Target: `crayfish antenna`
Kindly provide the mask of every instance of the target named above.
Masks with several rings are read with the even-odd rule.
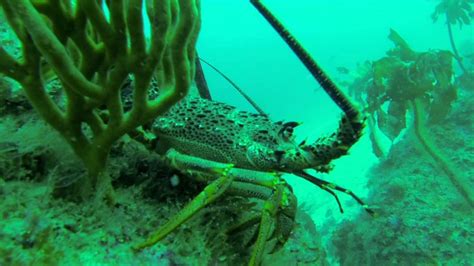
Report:
[[[300,147],[313,155],[315,159],[315,165],[318,167],[329,165],[331,161],[347,154],[349,149],[361,138],[364,125],[364,120],[359,118],[350,119],[346,115],[341,118],[337,131],[327,137],[318,138],[313,144],[304,144]]]

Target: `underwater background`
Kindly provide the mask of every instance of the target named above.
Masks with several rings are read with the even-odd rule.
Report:
[[[294,232],[282,250],[264,257],[262,265],[466,265],[474,265],[474,214],[473,210],[474,156],[474,26],[463,22],[452,25],[453,37],[463,64],[462,69],[454,56],[443,14],[434,22],[432,16],[440,2],[464,3],[469,21],[473,19],[473,1],[403,0],[395,1],[303,0],[299,1],[276,0],[264,2],[303,45],[328,74],[358,105],[367,117],[364,135],[350,150],[348,155],[334,161],[332,171],[317,176],[351,190],[378,213],[375,217],[370,216],[349,196],[338,193],[345,213],[340,212],[333,196],[296,176],[284,175],[298,199],[298,212]],[[86,172],[68,146],[56,132],[38,118],[14,82],[0,75],[0,112],[0,265],[246,265],[249,254],[248,249],[230,241],[220,233],[230,215],[253,205],[241,199],[224,198],[205,210],[153,247],[140,253],[133,253],[129,248],[161,225],[203,188],[182,178],[178,186],[172,184],[171,177],[160,168],[157,155],[128,140],[112,151],[109,164],[119,204],[111,208],[103,202],[72,200],[70,187]],[[248,1],[201,0],[202,26],[197,45],[198,56],[211,63],[236,83],[275,121],[295,121],[303,123],[295,129],[297,142],[307,139],[312,141],[337,129],[342,113],[277,34]],[[211,68],[203,64],[204,73],[213,99],[253,113],[253,108],[230,84]],[[12,54],[18,53],[18,45],[2,13],[0,29],[1,45]]]
[[[336,243],[338,255],[344,259],[330,258],[330,264],[357,265],[376,265],[380,263],[411,265],[419,264],[436,265],[448,263],[454,265],[474,265],[474,232],[472,228],[474,217],[473,206],[458,214],[447,214],[452,211],[444,205],[453,199],[441,198],[437,193],[448,184],[442,170],[433,163],[420,146],[415,152],[409,129],[396,139],[398,154],[388,158],[377,158],[372,149],[369,134],[365,135],[350,151],[349,155],[337,160],[333,171],[323,177],[356,192],[362,197],[386,195],[393,198],[382,204],[393,204],[392,200],[402,197],[404,202],[398,203],[400,210],[392,211],[393,206],[376,206],[384,210],[387,219],[374,228],[372,223],[360,225],[369,218],[353,216],[357,213],[368,216],[347,197],[341,196],[346,212],[341,216],[331,195],[308,183],[291,176],[287,178],[295,190],[301,204],[310,209],[309,213],[326,241]],[[224,5],[217,1],[208,1],[209,7],[203,9],[203,28],[198,45],[200,56],[212,62],[248,92],[257,103],[276,120],[294,120],[304,123],[297,129],[297,136],[302,139],[315,137],[332,131],[337,125],[341,112],[314,80],[282,40],[245,1],[230,1]],[[451,50],[447,27],[443,19],[433,23],[432,15],[436,6],[441,1],[372,1],[320,0],[314,1],[267,1],[267,5],[331,76],[346,88],[360,76],[365,62],[381,59],[395,45],[388,38],[391,29],[396,30],[415,51]],[[458,164],[454,167],[461,167],[471,190],[474,181],[472,168],[474,120],[470,117],[457,128],[448,118],[437,125],[447,127],[438,129],[440,137],[436,145],[451,146],[447,151]],[[215,98],[251,111],[248,103],[233,90],[231,86],[210,70],[204,67],[210,88],[220,88],[212,92]],[[453,26],[453,33],[459,50],[466,56],[474,54],[474,29],[472,25]],[[439,182],[438,192],[432,191],[426,200],[427,206],[408,202],[424,195],[409,196],[398,189],[416,194],[422,192],[410,191],[413,187],[423,191],[414,183]],[[472,96],[473,83],[459,89],[457,102],[465,101],[458,111],[472,117],[473,101],[461,98]],[[453,260],[443,261],[439,256],[444,249],[450,250]],[[405,229],[404,223],[410,223],[410,219],[423,220]],[[461,75],[462,71],[453,59],[452,66],[455,72]],[[391,146],[389,139],[381,137],[386,150]],[[451,138],[460,138],[457,144],[448,144]],[[473,68],[473,58],[463,60]],[[454,248],[458,242],[464,242],[461,249]],[[463,228],[464,233],[457,232],[452,228]],[[457,234],[465,234],[465,238],[456,239]],[[338,239],[331,238],[332,232],[336,232]],[[341,67],[347,68],[348,72],[337,70]],[[372,198],[378,204],[384,200]],[[206,25],[213,25],[210,30],[206,31]],[[409,208],[414,214],[405,213]],[[436,248],[428,248],[433,245],[441,245]],[[393,161],[397,162],[397,166],[390,165]],[[425,234],[419,231],[433,231]],[[407,230],[413,230],[405,236]]]

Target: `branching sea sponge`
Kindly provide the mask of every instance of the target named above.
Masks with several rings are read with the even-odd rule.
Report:
[[[102,182],[111,189],[106,167],[107,158],[112,145],[124,135],[166,111],[187,94],[195,74],[195,46],[200,27],[200,0],[122,0],[106,1],[80,0],[74,5],[68,0],[47,0],[41,1],[19,0],[0,0],[1,5],[9,24],[16,34],[22,45],[21,59],[16,59],[1,46],[0,51],[0,73],[20,83],[33,107],[47,123],[60,132],[89,171],[89,178],[84,184],[85,191]],[[120,94],[123,83],[131,74],[134,78],[133,105],[132,110],[124,111]],[[48,95],[47,84],[52,73],[59,81],[66,99],[65,103],[58,102]],[[153,77],[163,91],[157,99],[148,100],[148,88]],[[147,39],[144,24],[145,19],[150,23],[150,40]]]

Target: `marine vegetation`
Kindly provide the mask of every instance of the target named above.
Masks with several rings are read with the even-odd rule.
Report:
[[[263,4],[256,0],[250,1],[287,43],[323,88],[344,113],[336,131],[328,137],[321,137],[312,143],[296,143],[293,132],[298,122],[272,122],[266,115],[244,112],[226,104],[215,102],[188,94],[195,79],[196,54],[195,47],[200,25],[200,4],[198,0],[145,1],[145,11],[140,0],[120,1],[79,0],[74,6],[70,1],[54,0],[46,1],[0,0],[9,24],[16,34],[21,45],[21,55],[14,56],[1,47],[0,72],[20,84],[29,102],[41,117],[61,135],[88,170],[88,179],[79,182],[85,197],[95,188],[99,199],[106,195],[111,203],[115,202],[107,160],[126,135],[144,144],[165,163],[168,169],[199,183],[203,187],[183,209],[173,216],[144,242],[135,245],[134,250],[139,253],[156,244],[212,203],[217,203],[228,195],[238,196],[234,203],[244,202],[241,207],[232,207],[243,212],[238,219],[228,221],[227,235],[239,237],[246,247],[251,247],[249,265],[259,265],[264,259],[264,255],[278,251],[287,243],[296,224],[297,201],[292,189],[281,176],[285,173],[290,173],[309,181],[334,196],[341,212],[343,210],[335,190],[350,195],[370,214],[375,213],[351,191],[313,176],[307,170],[329,173],[333,160],[345,155],[361,136],[364,125],[364,119],[357,108],[328,77],[297,41],[270,12]],[[151,25],[149,40],[144,29],[143,19],[148,19]],[[248,197],[257,200],[256,206],[246,207]],[[38,233],[40,240],[51,231],[47,228]],[[38,247],[47,250],[52,249],[48,243]],[[37,228],[38,221],[35,217],[31,223]],[[152,121],[151,132],[146,127]]]
[[[396,46],[387,52],[387,56],[373,62],[363,77],[351,87],[351,92],[359,101],[365,105],[368,115],[371,138],[374,152],[379,157],[384,156],[376,133],[379,129],[393,142],[407,126],[407,112],[411,112],[413,119],[412,129],[423,148],[436,162],[449,178],[461,195],[465,198],[469,205],[474,206],[474,195],[464,178],[438,149],[426,129],[426,123],[438,123],[444,120],[449,112],[453,103],[456,99],[458,89],[455,82],[452,66],[453,55],[449,51],[439,50],[432,50],[425,52],[414,52],[404,39],[395,31],[391,29],[389,38]]]
[[[9,24],[22,44],[20,59],[15,58],[0,47],[0,73],[18,82],[24,90],[29,101],[42,118],[62,135],[89,171],[88,178],[80,183],[84,194],[89,194],[94,186],[113,202],[112,188],[106,166],[107,158],[112,147],[121,137],[162,114],[186,95],[194,78],[195,46],[199,30],[200,20],[199,1],[147,1],[146,12],[151,25],[150,40],[145,39],[142,11],[142,1],[115,1],[107,2],[109,17],[98,1],[77,1],[76,6],[69,1],[56,0],[46,1],[34,1],[24,0],[16,1],[2,0],[1,4]],[[135,78],[133,105],[130,111],[124,113],[120,89],[130,74]],[[148,101],[148,89],[153,75],[164,92],[152,101]],[[54,101],[48,94],[49,86],[56,86],[63,90],[65,99]],[[54,74],[54,82],[47,76],[52,70]]]
[[[463,59],[460,55],[456,46],[452,30],[452,25],[459,24],[460,28],[463,25],[470,25],[472,16],[474,0],[442,0],[436,7],[432,15],[433,22],[436,22],[439,18],[439,16],[444,16],[448,31],[450,43],[454,54],[455,58],[463,72],[463,74],[467,75],[468,71],[463,63]]]
[[[459,193],[432,158],[420,147],[418,138],[413,134],[404,134],[401,141],[394,143],[390,153],[368,172],[369,180],[367,185],[369,189],[368,199],[373,206],[382,206],[377,217],[369,219],[364,215],[356,215],[336,229],[330,240],[334,248],[328,248],[328,253],[336,258],[340,265],[471,265],[474,260],[474,228],[473,209]],[[474,110],[474,95],[472,91],[461,91],[459,99],[454,102],[452,110],[443,123],[425,124],[430,136],[447,159],[456,164],[456,169],[466,175],[468,184],[474,184],[474,152],[473,133],[474,116],[470,115]]]

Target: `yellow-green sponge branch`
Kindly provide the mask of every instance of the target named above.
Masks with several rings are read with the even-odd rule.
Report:
[[[83,182],[92,185],[96,182],[102,183],[107,179],[106,162],[111,146],[124,135],[166,111],[186,95],[194,78],[195,54],[196,41],[200,28],[200,0],[125,0],[110,1],[78,0],[75,8],[61,0],[38,1],[22,0],[0,0],[0,6],[5,12],[8,22],[22,44],[21,60],[15,58],[0,47],[0,73],[19,82],[25,91],[30,102],[44,120],[60,132],[89,170],[89,179]],[[43,75],[44,69],[51,69],[66,98],[65,102],[58,102],[49,95],[47,88],[50,78]],[[124,110],[121,95],[122,84],[131,76],[133,76],[133,103],[130,111]],[[148,92],[152,78],[155,78],[160,87],[160,96],[152,101],[148,100]],[[148,19],[151,26],[151,41],[146,40],[143,24],[144,19]],[[84,130],[84,124],[92,131]],[[148,15],[144,15],[143,5]]]
[[[29,0],[17,0],[13,1],[8,1],[11,7],[15,12],[18,19],[19,17],[38,50],[55,71],[60,78],[65,81],[79,93],[89,97],[100,98],[103,96],[103,91],[100,87],[86,79],[83,75],[74,65],[73,61],[68,54],[65,48],[53,33],[39,13],[33,6]]]

